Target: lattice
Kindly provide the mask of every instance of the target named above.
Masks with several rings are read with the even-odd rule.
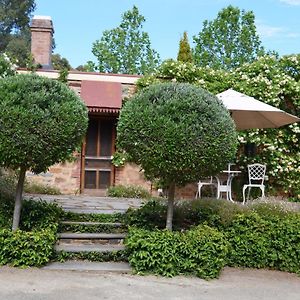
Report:
[[[248,165],[248,169],[249,179],[251,183],[251,180],[263,180],[265,176],[266,169],[266,165],[258,164],[251,164],[253,165]]]

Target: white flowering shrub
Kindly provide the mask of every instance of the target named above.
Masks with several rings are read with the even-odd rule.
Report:
[[[265,56],[250,64],[245,64],[236,70],[229,72],[207,68],[200,68],[188,63],[184,63],[171,60],[165,61],[158,69],[154,75],[139,79],[138,86],[141,88],[158,81],[166,81],[189,82],[200,86],[215,94],[223,91],[229,88],[232,88],[295,115],[300,116],[300,55],[290,55],[278,58],[274,56]],[[258,149],[256,157],[246,157],[242,150],[237,158],[237,162],[241,168],[245,168],[246,164],[252,162],[259,162],[267,164],[267,173],[269,177],[269,186],[292,197],[300,197],[300,127],[298,122],[278,129],[253,130],[249,131],[239,132],[239,139],[241,147],[248,143],[255,143]]]
[[[16,74],[16,66],[11,60],[5,53],[0,53],[0,78],[5,78],[3,77],[11,76]]]

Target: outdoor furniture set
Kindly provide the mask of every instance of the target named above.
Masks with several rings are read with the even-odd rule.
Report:
[[[232,184],[233,178],[240,174],[241,171],[232,169],[233,164],[229,163],[227,170],[223,170],[221,173],[214,177],[212,176],[206,179],[198,180],[198,187],[196,195],[196,198],[201,198],[201,190],[203,186],[211,186],[216,188],[217,192],[217,199],[222,198],[222,194],[226,192],[226,199],[233,202],[232,195]],[[262,194],[262,198],[266,197],[265,196],[265,188],[264,181],[266,177],[265,175],[266,171],[266,165],[255,163],[256,164],[251,164],[247,166],[248,172],[248,183],[244,185],[242,190],[243,198],[243,205],[249,199],[251,188],[259,188]],[[245,196],[247,188],[248,190],[247,197]]]

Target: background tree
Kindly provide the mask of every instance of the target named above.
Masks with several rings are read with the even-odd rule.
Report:
[[[72,68],[69,62],[66,58],[60,56],[62,55],[59,54],[52,54],[51,58],[52,62],[52,65],[55,70],[61,70],[65,69],[67,70],[71,70]]]
[[[18,66],[25,66],[25,61],[24,56],[27,58],[30,52],[30,35],[29,24],[31,15],[35,8],[35,0],[0,0],[0,52],[9,52],[14,58],[18,59]]]
[[[247,62],[252,62],[259,56],[264,54],[264,49],[261,45],[261,42],[256,32],[255,17],[252,11],[246,12],[230,5],[219,12],[217,18],[212,21],[204,21],[202,31],[196,36],[194,36],[195,47],[194,54],[195,63],[200,66],[208,66],[214,68],[222,68],[227,70],[235,68]]]
[[[186,31],[185,31],[182,38],[180,39],[178,57],[177,55],[177,60],[183,62],[187,62],[192,63],[193,61],[193,56],[191,48],[188,40],[188,36]]]
[[[144,16],[140,15],[137,7],[133,5],[133,9],[125,12],[122,16],[121,24],[116,28],[104,31],[102,37],[93,44],[92,52],[96,57],[98,61],[97,70],[101,72],[134,74],[145,74],[153,71],[157,66],[159,62],[159,56],[157,52],[151,48],[151,44],[148,33],[142,31],[145,20]]]
[[[119,148],[126,151],[131,157],[133,161],[142,167],[147,178],[152,180],[159,179],[169,188],[168,197],[168,210],[166,227],[171,231],[172,225],[175,185],[182,186],[188,183],[197,181],[199,178],[216,174],[235,156],[237,141],[235,126],[228,112],[216,97],[204,90],[190,84],[168,83],[162,83],[149,86],[142,90],[123,106],[117,128],[117,144]]]
[[[87,114],[87,109],[79,97],[65,85],[57,81],[35,75],[18,75],[9,77],[0,80],[0,164],[5,167],[15,170],[19,170],[19,177],[16,192],[15,205],[13,221],[13,230],[18,229],[22,202],[22,196],[25,174],[26,170],[30,170],[35,173],[45,172],[47,168],[56,163],[60,163],[72,157],[73,151],[79,146],[86,131],[88,119]]]

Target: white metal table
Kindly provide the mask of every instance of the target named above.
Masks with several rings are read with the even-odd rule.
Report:
[[[232,195],[232,181],[234,177],[241,173],[241,171],[233,170],[230,169],[230,164],[228,170],[225,170],[221,172],[222,173],[217,176],[216,175],[218,185],[217,188],[217,199],[220,199],[222,195],[222,193],[226,193],[226,199],[232,202],[233,202]]]

